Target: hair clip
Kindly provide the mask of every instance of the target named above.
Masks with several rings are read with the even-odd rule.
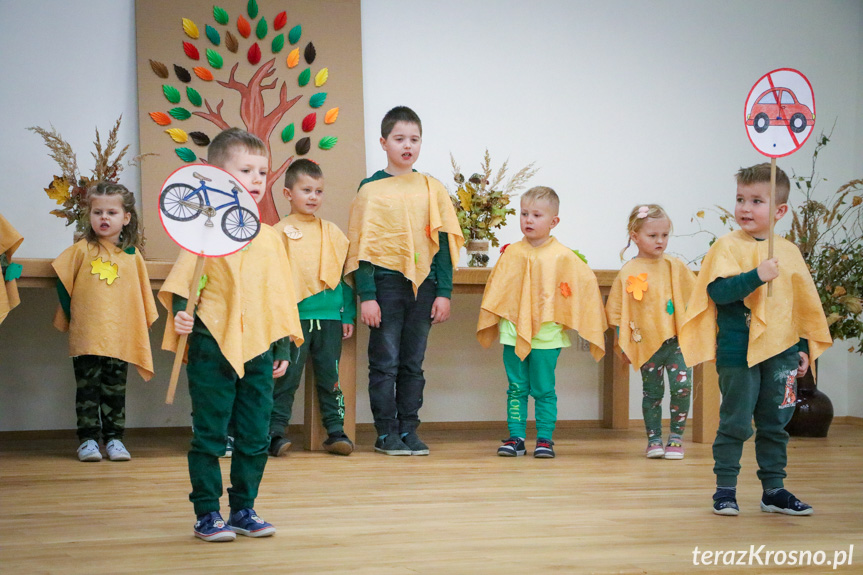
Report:
[[[649,207],[645,205],[638,208],[638,213],[636,217],[640,219],[646,218],[648,215],[649,211]]]

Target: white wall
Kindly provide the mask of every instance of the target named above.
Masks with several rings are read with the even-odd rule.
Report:
[[[749,143],[742,125],[743,102],[753,83],[767,70],[794,66],[806,74],[815,88],[819,130],[837,122],[833,140],[819,161],[820,171],[834,185],[862,175],[863,139],[863,3],[832,1],[763,2],[582,2],[559,0],[529,3],[510,0],[437,0],[431,3],[365,0],[362,5],[365,118],[369,173],[386,162],[377,141],[380,118],[392,105],[409,104],[424,118],[424,147],[417,168],[450,183],[450,151],[468,173],[476,169],[487,146],[496,165],[508,157],[513,168],[535,160],[541,171],[532,183],[553,186],[562,196],[562,222],[555,235],[587,255],[593,268],[618,268],[626,216],[634,204],[658,200],[669,210],[678,234],[692,233],[691,214],[715,203],[731,206],[734,170],[762,160]],[[0,193],[0,210],[27,238],[17,256],[51,258],[71,239],[71,231],[47,212],[53,207],[42,190],[57,170],[39,137],[24,128],[52,123],[78,151],[80,165],[88,171],[94,126],[106,134],[119,114],[124,116],[121,140],[138,154],[133,3],[129,0],[41,0],[27,4],[0,0],[0,105],[6,112],[0,138],[0,171],[7,179]],[[23,290],[24,302],[0,327],[0,429],[74,428],[74,383],[63,337],[49,327],[55,299],[50,290]],[[433,330],[426,361],[429,383],[422,415],[425,420],[503,420],[505,386],[499,348],[483,351],[473,337],[479,296],[455,296],[453,320]],[[564,351],[558,373],[561,419],[599,419],[599,371],[586,352]],[[823,363],[821,384],[835,400],[837,415],[863,415],[860,358],[839,351],[849,347],[840,342]],[[129,390],[129,426],[181,425],[188,422],[189,407],[181,388],[176,405],[163,407],[164,382],[144,384],[133,374]],[[358,418],[371,422],[364,381],[365,354],[359,354]],[[677,237],[670,249],[690,257],[706,251],[705,240]],[[797,155],[779,161],[780,167],[805,172],[813,145],[810,141]],[[640,381],[633,377],[632,418],[640,418]],[[503,244],[520,238],[516,220],[500,233]],[[34,7],[51,18],[39,18],[39,34],[22,24],[32,18]],[[167,373],[171,356],[156,351],[157,372]],[[129,167],[122,182],[137,190],[138,172]],[[162,327],[158,324],[153,339],[157,350]],[[360,346],[363,350],[368,332],[360,328]]]

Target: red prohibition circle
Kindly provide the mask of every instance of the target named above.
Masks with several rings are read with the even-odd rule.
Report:
[[[769,72],[760,77],[749,91],[744,106],[744,124],[749,140],[759,153],[772,158],[784,157],[797,151],[803,146],[813,132],[816,118],[814,91],[807,77],[797,70],[790,68],[780,68]]]

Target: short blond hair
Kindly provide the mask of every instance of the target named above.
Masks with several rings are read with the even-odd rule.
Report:
[[[771,179],[771,164],[766,162],[745,168],[740,168],[735,175],[736,181],[738,185],[747,185],[759,183],[770,183]],[[781,168],[776,167],[776,190],[775,201],[777,205],[786,204],[790,193],[790,181],[787,175]]]
[[[537,201],[546,201],[553,210],[555,215],[558,215],[560,202],[559,197],[552,188],[544,186],[536,186],[529,189],[528,191],[521,195],[521,205],[530,204]]]
[[[627,231],[628,240],[626,245],[620,252],[620,259],[623,260],[624,254],[631,244],[631,237],[633,233],[638,233],[647,220],[652,220],[667,219],[671,228],[674,229],[671,220],[664,208],[657,204],[639,204],[633,208],[628,218]]]

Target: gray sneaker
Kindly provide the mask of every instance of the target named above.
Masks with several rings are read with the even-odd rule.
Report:
[[[395,456],[407,456],[411,455],[411,449],[399,438],[398,434],[391,433],[383,437],[380,437],[376,440],[374,448],[377,452]]]
[[[412,455],[429,455],[429,449],[427,445],[420,440],[416,432],[410,432],[401,437],[402,442],[410,449]]]
[[[82,442],[77,450],[77,454],[80,461],[85,462],[96,462],[101,461],[102,457],[98,443],[94,440],[90,439]]]

